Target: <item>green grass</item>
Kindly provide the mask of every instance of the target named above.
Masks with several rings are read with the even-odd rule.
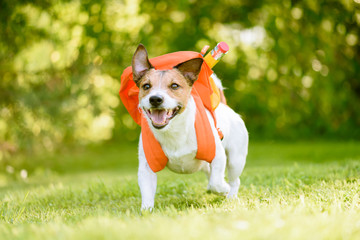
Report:
[[[206,179],[203,174],[179,175],[166,170],[159,172],[156,205],[153,213],[140,212],[140,195],[137,183],[136,169],[137,163],[135,146],[110,145],[106,147],[95,147],[38,157],[23,156],[1,164],[0,185],[0,239],[171,239],[180,238],[188,239],[360,239],[360,142],[298,142],[296,143],[251,143],[247,166],[241,178],[241,185],[238,200],[229,201],[220,196],[206,193]],[[22,168],[27,169],[28,177],[24,179],[18,176]],[[14,173],[6,173],[6,164],[15,168]]]

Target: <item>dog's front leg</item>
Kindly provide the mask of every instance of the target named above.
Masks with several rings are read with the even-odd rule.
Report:
[[[216,154],[211,164],[211,169],[208,190],[222,195],[226,195],[230,192],[230,187],[228,183],[227,184],[225,180],[226,156],[225,151],[221,144],[222,143],[217,143],[216,150]]]
[[[157,181],[157,177],[156,173],[153,172],[149,166],[145,157],[145,156],[142,144],[141,136],[140,135],[139,148],[139,159],[138,178],[138,182],[140,189],[142,201],[141,204],[141,209],[144,210],[152,210],[154,206],[154,200],[156,191]]]

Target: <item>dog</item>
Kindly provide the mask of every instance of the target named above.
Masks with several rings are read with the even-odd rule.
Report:
[[[132,59],[132,67],[133,79],[139,90],[139,108],[143,112],[150,129],[168,159],[167,168],[176,173],[193,173],[202,170],[208,177],[208,189],[212,192],[232,198],[237,198],[240,182],[239,178],[243,171],[246,161],[248,149],[248,133],[244,122],[239,115],[228,106],[223,103],[219,104],[215,111],[217,126],[222,132],[224,136],[222,141],[218,135],[211,112],[206,111],[215,140],[215,156],[210,163],[196,158],[197,148],[197,140],[194,125],[195,121],[196,107],[191,91],[194,83],[197,79],[201,70],[203,59],[197,58],[186,61],[169,70],[157,70],[151,65],[146,48],[141,43],[137,48]],[[146,158],[141,133],[139,141],[138,156],[139,160],[138,175],[138,182],[141,194],[141,210],[153,210],[157,181],[157,175],[150,167]],[[217,77],[213,76],[217,86],[222,90],[221,82]],[[225,180],[225,171],[226,167],[228,172],[228,184]]]

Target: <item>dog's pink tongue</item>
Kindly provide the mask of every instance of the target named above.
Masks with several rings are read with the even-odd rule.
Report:
[[[151,114],[150,115],[151,118],[153,123],[156,125],[163,125],[165,123],[167,114],[166,110],[153,110]]]

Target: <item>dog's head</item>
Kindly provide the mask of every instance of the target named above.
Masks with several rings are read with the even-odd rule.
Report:
[[[203,61],[203,58],[195,58],[179,64],[170,70],[156,70],[149,61],[147,52],[144,46],[140,44],[134,54],[132,61],[133,80],[139,88],[139,107],[141,107],[146,114],[147,117],[155,128],[160,129],[166,127],[177,115],[182,113],[186,107],[191,94],[191,89],[194,83],[197,79],[200,72]]]

